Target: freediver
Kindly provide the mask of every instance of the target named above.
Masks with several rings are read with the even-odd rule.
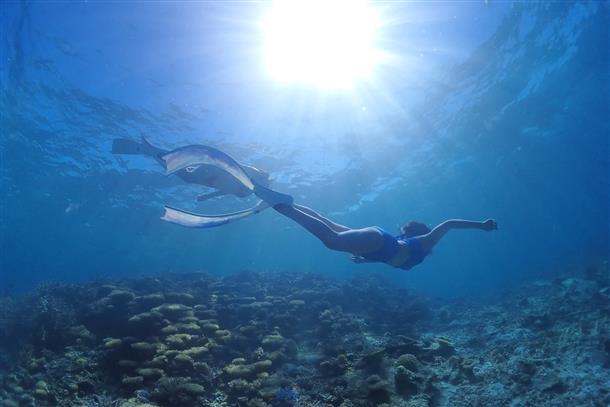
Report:
[[[476,229],[486,231],[497,230],[497,225],[495,220],[476,221],[457,219],[446,220],[431,230],[425,224],[412,221],[400,228],[400,234],[392,235],[380,227],[374,226],[356,229],[341,225],[328,219],[311,209],[294,203],[292,196],[268,189],[258,191],[257,195],[278,212],[299,224],[320,240],[328,249],[351,253],[353,262],[357,263],[374,262],[381,262],[404,270],[408,270],[424,261],[427,256],[438,242],[452,229]]]
[[[254,179],[249,178],[244,169],[232,158],[221,151],[210,147],[193,145],[177,149],[161,157],[169,174],[175,173],[191,166],[206,163],[225,170],[245,187],[261,199],[261,203],[272,207],[278,212],[298,223],[321,241],[328,249],[351,253],[353,261],[357,263],[372,262],[382,262],[397,268],[408,270],[422,262],[442,238],[452,229],[477,229],[487,231],[497,230],[496,220],[475,221],[456,219],[447,220],[431,230],[424,224],[417,222],[410,222],[402,227],[399,235],[394,236],[378,226],[355,229],[331,221],[310,208],[295,204],[292,196],[275,191],[257,183]],[[166,206],[166,213],[162,219],[188,227],[210,227],[222,225],[243,216],[244,212],[217,216],[199,215],[179,210]],[[251,208],[246,214],[258,213],[262,208]]]

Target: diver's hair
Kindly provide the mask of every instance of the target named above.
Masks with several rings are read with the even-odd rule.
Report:
[[[402,226],[400,229],[401,234],[407,237],[411,237],[424,235],[430,232],[430,228],[426,225],[420,222],[410,221],[410,222]]]

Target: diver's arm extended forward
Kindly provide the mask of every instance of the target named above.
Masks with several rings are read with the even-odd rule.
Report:
[[[426,250],[429,251],[442,239],[447,232],[453,229],[477,229],[487,231],[497,230],[496,220],[490,219],[483,221],[474,221],[458,219],[450,219],[438,225],[430,232],[422,237],[422,242]]]

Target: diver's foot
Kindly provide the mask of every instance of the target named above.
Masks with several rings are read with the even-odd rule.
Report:
[[[290,195],[281,193],[259,185],[255,185],[254,194],[271,206],[274,206],[279,204],[292,205],[294,201],[293,197]]]

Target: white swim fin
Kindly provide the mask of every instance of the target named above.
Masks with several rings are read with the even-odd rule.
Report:
[[[112,148],[111,152],[114,154],[143,155],[151,156],[158,159],[160,155],[165,154],[167,151],[155,147],[151,144],[142,136],[140,142],[129,139],[122,138],[118,138],[113,140]]]
[[[247,188],[252,192],[254,189],[254,183],[245,172],[238,162],[228,155],[221,151],[208,146],[198,145],[189,145],[191,146],[181,147],[171,151],[161,156],[161,158],[164,162],[166,167],[166,174],[169,175],[188,167],[194,167],[205,164],[212,165],[225,171],[233,176]]]
[[[165,212],[161,219],[168,222],[191,228],[210,228],[224,225],[247,217],[260,212],[265,209],[269,208],[269,205],[262,201],[260,201],[255,207],[240,211],[231,213],[216,215],[210,215],[198,214],[190,212],[167,206],[165,206]]]
[[[116,154],[130,154],[132,155],[139,154],[143,155],[147,153],[144,150],[144,146],[140,143],[136,141],[130,139],[118,138],[113,140],[111,153]]]

